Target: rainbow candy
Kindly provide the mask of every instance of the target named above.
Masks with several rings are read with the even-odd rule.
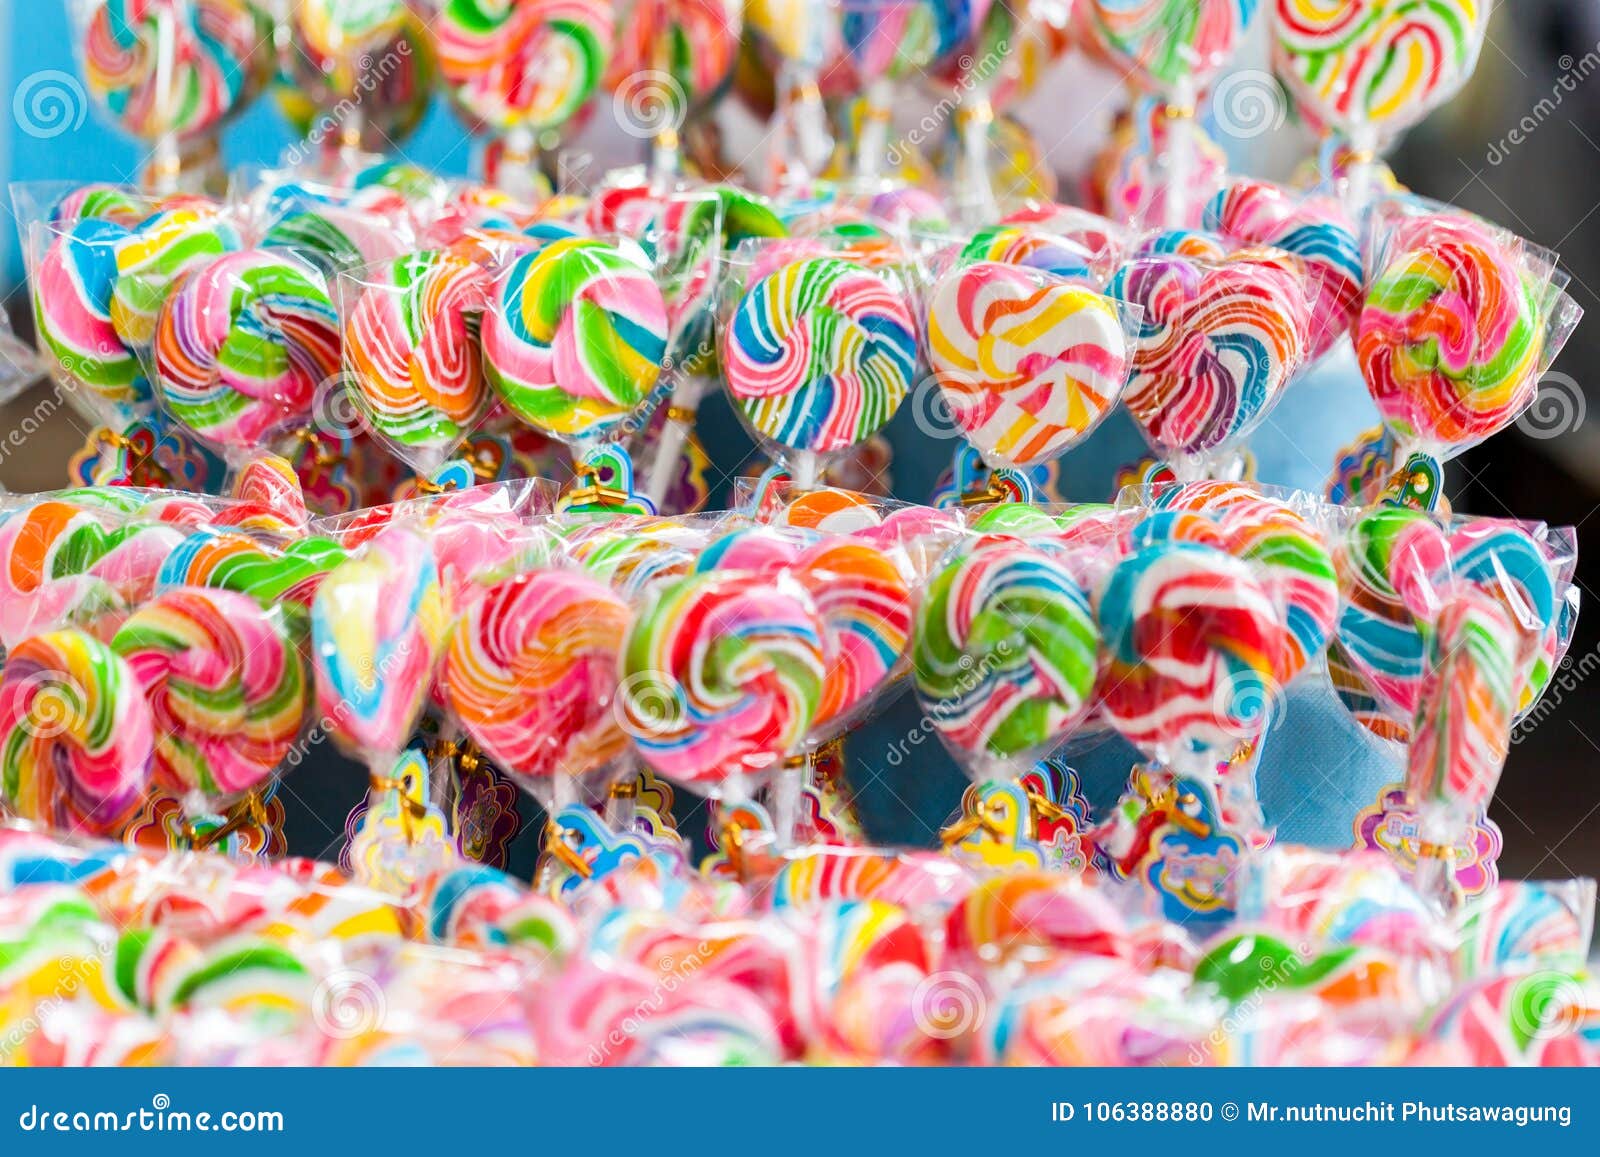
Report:
[[[234,453],[255,449],[308,417],[317,389],[338,375],[340,355],[339,321],[322,274],[289,253],[248,250],[227,254],[193,272],[175,286],[162,309],[155,334],[155,378],[170,413],[205,442]]]
[[[601,768],[621,754],[626,742],[612,709],[618,680],[617,663],[629,617],[627,605],[610,589],[581,573],[545,570],[512,576],[492,585],[455,625],[443,666],[442,679],[448,704],[467,732],[500,768],[527,785],[559,776],[574,779]]]
[[[889,421],[908,391],[916,360],[916,325],[906,296],[887,279],[835,257],[797,259],[758,279],[742,296],[722,335],[722,358],[728,388],[739,410],[758,433],[781,446],[803,452],[823,453],[844,449],[867,439]]]
[[[1488,805],[1500,776],[1509,747],[1509,737],[1520,690],[1516,678],[1517,630],[1502,604],[1486,592],[1467,588],[1450,599],[1440,613],[1429,643],[1427,670],[1421,682],[1406,775],[1407,795],[1419,807],[1439,805],[1468,816]]]
[[[1276,685],[1275,672],[1287,641],[1282,612],[1252,567],[1216,546],[1154,536],[1119,562],[1096,597],[1096,614],[1108,653],[1102,684],[1102,707],[1107,718],[1123,736],[1149,754],[1181,771],[1190,766],[1210,776],[1219,760],[1230,758],[1239,746],[1258,739],[1267,722],[1267,707]]]
[[[469,117],[498,131],[524,129],[536,132],[563,126],[588,100],[602,80],[614,40],[613,7],[607,0],[524,0],[515,4],[498,0],[445,0],[431,24],[442,78],[453,100]]]
[[[348,558],[322,580],[311,607],[312,663],[316,681],[316,701],[325,731],[375,766],[392,762],[412,733],[431,683],[447,625],[437,566],[428,542],[403,525],[391,525],[369,540],[362,552]]]
[[[978,230],[960,250],[959,259],[963,262],[998,262],[1034,270],[1071,281],[1089,288],[1097,288],[1098,279],[1094,268],[1097,255],[1070,239],[1050,233],[1044,229],[1015,224],[991,226]]]
[[[1100,635],[1084,591],[1057,559],[1043,551],[1010,539],[981,541],[934,576],[917,611],[911,658],[917,689],[929,717],[951,749],[979,760],[1013,757],[1036,751],[1065,737],[1087,714],[1093,703]]]
[[[1485,37],[1490,5],[1487,0],[1368,0],[1362,3],[1327,3],[1322,0],[1275,0],[1272,12],[1272,57],[1274,69],[1298,103],[1317,120],[1354,138],[1370,134],[1382,143],[1418,122],[1460,90],[1473,73]]]
[[[52,368],[74,397],[97,414],[103,410],[122,419],[121,424],[150,409],[154,397],[135,351],[120,337],[111,312],[117,280],[117,253],[133,234],[113,221],[87,216],[51,238],[30,279],[35,326],[42,353],[53,360]]]
[[[621,688],[622,724],[647,762],[663,775],[678,782],[715,785],[732,777],[765,773],[799,748],[821,705],[825,677],[823,627],[805,593],[782,581],[758,580],[738,571],[687,577],[657,588],[648,604],[634,618],[624,643]]]
[[[991,466],[1027,467],[1049,460],[1088,434],[1115,404],[1130,371],[1132,350],[1114,301],[1074,285],[1045,282],[1011,265],[982,262],[953,269],[933,286],[927,306],[928,357],[955,422]]]
[[[145,140],[204,133],[244,105],[271,75],[274,59],[271,12],[252,0],[91,0],[82,48],[86,86],[125,130]]]
[[[348,145],[345,135],[351,126],[339,120],[345,108],[355,104],[361,115],[360,146],[375,150],[392,146],[415,130],[430,105],[436,69],[431,38],[416,11],[403,0],[292,0],[284,17],[289,36],[284,68],[295,87],[279,86],[280,103],[301,136],[312,132],[321,113],[323,134],[330,128],[339,130],[334,143]]]
[[[1153,446],[1166,455],[1189,455],[1218,451],[1237,444],[1269,413],[1302,360],[1309,320],[1305,298],[1298,280],[1284,263],[1247,251],[1219,264],[1205,264],[1175,256],[1141,258],[1122,268],[1113,279],[1107,293],[1140,307],[1144,313],[1137,334],[1133,376],[1123,400]]]
[[[295,540],[280,548],[268,547],[248,535],[199,529],[175,548],[158,572],[157,587],[162,590],[190,586],[229,590],[247,594],[266,605],[288,602],[309,606],[322,579],[346,559],[346,551],[334,540],[315,536]]]
[[[487,408],[488,398],[477,342],[483,311],[487,308],[491,282],[484,269],[461,258],[436,251],[425,251],[394,259],[364,287],[344,326],[343,357],[352,377],[352,392],[375,432],[407,453],[419,454],[427,465],[434,466],[454,449]]]
[[[153,771],[155,783],[171,791],[200,793],[211,804],[224,805],[268,783],[299,733],[308,699],[306,673],[296,644],[280,619],[247,596],[220,590],[186,589],[163,594],[145,605],[120,627],[110,646],[125,659],[144,691],[156,731]]]
[[[737,0],[624,0],[617,21],[617,36],[606,77],[607,88],[626,91],[629,78],[653,70],[666,72],[678,87],[687,106],[696,108],[715,98],[730,76],[739,45],[744,6]]]
[[[1293,199],[1286,191],[1268,182],[1240,179],[1216,195],[1205,207],[1204,226],[1243,244],[1276,247],[1299,258],[1306,279],[1310,313],[1306,360],[1314,362],[1350,333],[1361,304],[1364,276],[1360,247],[1351,224],[1335,198]]]
[[[647,268],[622,250],[599,240],[562,239],[518,258],[496,279],[493,306],[483,323],[483,357],[490,383],[512,412],[535,428],[574,443],[608,436],[636,417],[659,378],[670,326],[665,303]]]
[[[1545,320],[1537,289],[1514,255],[1482,226],[1461,217],[1440,217],[1401,242],[1371,284],[1356,329],[1356,351],[1370,392],[1385,422],[1401,440],[1445,458],[1493,434],[1514,420],[1534,397],[1545,352]]]
[[[103,613],[120,609],[125,602],[109,582],[90,573],[91,564],[106,551],[107,531],[94,514],[66,501],[46,500],[5,516],[0,522],[0,645],[14,647],[29,635],[77,621],[87,624]]]
[[[76,629],[63,629],[32,636],[9,650],[0,684],[0,733],[5,734],[0,756],[0,794],[17,815],[67,830],[93,834],[114,834],[132,817],[146,791],[153,747],[152,721],[138,682],[127,663],[103,643]]]

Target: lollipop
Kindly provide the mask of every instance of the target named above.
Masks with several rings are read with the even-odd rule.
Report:
[[[1000,262],[1046,273],[1092,288],[1096,287],[1097,280],[1093,267],[1095,255],[1074,241],[1037,228],[1020,225],[997,225],[978,230],[959,252],[962,261]]]
[[[203,440],[235,455],[256,448],[308,416],[316,389],[338,372],[340,344],[337,317],[322,275],[293,255],[250,250],[226,255],[192,273],[174,288],[161,312],[155,339],[155,376],[170,413]]]
[[[759,434],[803,458],[846,448],[870,437],[891,418],[908,390],[916,359],[916,325],[905,297],[889,280],[834,257],[795,260],[755,282],[743,295],[725,326],[721,347],[728,388],[739,410]]]
[[[912,656],[917,689],[931,720],[954,752],[974,761],[975,767],[1043,750],[1062,738],[1084,718],[1092,704],[1100,636],[1085,595],[1076,581],[1053,556],[1012,539],[999,539],[978,543],[933,578],[917,611]]]
[[[487,272],[471,262],[435,250],[403,256],[379,270],[371,283],[363,287],[344,328],[343,355],[352,375],[353,395],[376,432],[416,460],[420,468],[430,472],[448,455],[483,414],[488,398],[476,340],[491,286]]]
[[[1045,282],[1009,265],[982,262],[952,270],[935,284],[928,303],[928,357],[957,425],[991,466],[1028,467],[1051,458],[1086,435],[1113,406],[1128,375],[1131,350],[1113,301],[1063,282]]]
[[[469,734],[500,767],[531,788],[558,780],[556,792],[540,787],[546,805],[569,793],[559,787],[560,780],[574,781],[612,762],[622,751],[626,741],[611,706],[617,683],[617,662],[628,620],[627,605],[607,588],[582,574],[548,570],[516,575],[494,584],[455,626],[442,672],[447,702]]]
[[[253,0],[87,0],[78,7],[84,22],[82,49],[87,87],[127,132],[156,145],[158,171],[165,180],[177,176],[178,140],[207,133],[244,105],[270,76],[273,63],[272,21],[269,12]]]
[[[157,785],[177,793],[197,793],[213,804],[226,804],[267,784],[299,732],[307,700],[306,676],[297,647],[280,618],[244,595],[219,590],[187,589],[164,594],[144,606],[122,626],[110,645],[126,661],[144,691],[156,732],[153,773]]]
[[[432,45],[422,22],[404,0],[291,0],[286,16],[287,39],[286,71],[294,86],[282,90],[286,110],[302,135],[311,135],[315,144],[326,138],[343,149],[383,149],[408,136],[422,120],[431,99],[435,68]]]
[[[132,815],[146,789],[153,744],[151,718],[131,669],[115,652],[81,631],[67,629],[30,637],[9,650],[0,687],[0,729],[5,736],[0,758],[0,794],[18,815],[68,830],[96,834],[115,834]]]
[[[345,561],[322,581],[312,605],[313,668],[316,678],[317,706],[332,736],[379,767],[392,759],[409,737],[429,687],[446,628],[437,567],[427,542],[403,525],[386,528],[367,542],[363,551]]]
[[[93,514],[65,501],[44,501],[7,515],[0,523],[0,646],[13,647],[30,635],[78,621],[86,625],[103,613],[119,610],[125,604],[113,585],[89,572],[89,564],[106,549],[106,530]]]
[[[66,232],[52,235],[30,278],[35,327],[41,351],[51,371],[73,401],[98,419],[103,414],[113,417],[118,428],[151,408],[152,394],[138,357],[118,332],[111,311],[117,276],[117,252],[132,236],[126,228],[112,221],[89,217],[75,222]]]
[[[539,430],[578,444],[611,436],[639,411],[658,379],[668,331],[666,306],[646,267],[612,245],[586,238],[557,241],[539,251],[519,257],[496,281],[493,305],[483,324],[483,357],[490,384],[516,415]]]
[[[1254,0],[1084,0],[1075,7],[1078,25],[1090,44],[1139,85],[1165,95],[1196,92],[1233,54],[1256,8]]]
[[[1503,429],[1531,402],[1537,391],[1539,371],[1547,362],[1544,310],[1538,286],[1520,265],[1519,256],[1479,223],[1456,216],[1414,225],[1400,234],[1368,291],[1356,331],[1356,351],[1371,394],[1387,424],[1400,438],[1442,458]]]
[[[1133,376],[1125,396],[1125,404],[1153,446],[1165,455],[1212,455],[1236,444],[1266,416],[1302,360],[1309,318],[1302,287],[1285,265],[1262,254],[1257,258],[1246,253],[1213,265],[1176,257],[1154,257],[1135,260],[1117,273],[1107,292],[1140,307],[1144,314],[1137,333]]]
[[[453,100],[473,122],[485,124],[497,132],[526,134],[561,128],[586,103],[601,81],[613,42],[613,6],[603,0],[440,0],[432,25],[442,78]]]
[[[1272,56],[1274,69],[1300,105],[1320,123],[1339,130],[1369,152],[1427,116],[1457,93],[1473,73],[1485,35],[1490,7],[1488,0],[1430,0],[1426,4],[1389,0],[1357,4],[1326,5],[1306,0],[1274,0],[1272,7]]]
[[[209,263],[218,256],[244,247],[240,230],[233,218],[207,203],[162,210],[141,224],[132,236],[118,246],[116,256],[118,275],[111,299],[111,319],[121,339],[142,358],[148,354],[153,341],[159,313],[173,285],[187,273]]]
[[[808,598],[785,582],[753,579],[736,571],[691,576],[660,587],[631,624],[624,644],[621,689],[622,723],[646,761],[664,775],[679,782],[736,787],[738,778],[768,771],[799,746],[817,713],[824,686],[823,629]]]
[[[1251,567],[1216,547],[1193,541],[1157,540],[1138,548],[1117,564],[1097,596],[1096,613],[1108,650],[1101,700],[1106,717],[1126,739],[1165,762],[1209,776],[1242,743],[1255,740],[1266,723],[1266,701],[1286,640],[1282,613]]]
[[[1241,180],[1216,195],[1206,206],[1204,226],[1244,244],[1276,247],[1299,258],[1308,278],[1309,324],[1306,358],[1312,362],[1325,354],[1350,331],[1361,303],[1363,275],[1361,252],[1353,228],[1335,199],[1318,197],[1296,202],[1281,188],[1261,181]]]

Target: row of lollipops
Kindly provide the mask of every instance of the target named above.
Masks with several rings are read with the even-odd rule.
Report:
[[[931,852],[860,855],[865,849],[818,847],[793,852],[770,879],[684,873],[680,853],[663,844],[623,860],[596,861],[592,878],[552,897],[484,865],[457,864],[427,875],[407,897],[361,887],[330,865],[304,860],[242,865],[214,855],[164,855],[0,825],[0,941],[9,949],[0,978],[0,1022],[13,1037],[11,1059],[27,1065],[594,1065],[946,1064],[1196,1066],[1327,1065],[1594,1065],[1596,984],[1584,969],[1595,898],[1593,881],[1508,881],[1452,917],[1439,914],[1381,857],[1277,847],[1249,864],[1245,892],[1253,898],[1235,926],[1213,931],[1153,917],[1120,892],[1056,873],[970,864]]]
[[[198,490],[219,490],[223,471],[266,449],[295,459],[308,495],[358,507],[352,491],[395,476],[365,464],[374,441],[432,486],[553,472],[557,444],[617,509],[683,514],[706,505],[705,458],[693,435],[699,401],[720,388],[775,465],[805,486],[861,460],[905,403],[924,431],[957,447],[934,503],[1050,498],[1058,460],[1122,403],[1158,457],[1136,479],[1238,477],[1250,470],[1246,441],[1298,378],[1326,357],[1351,348],[1383,424],[1343,454],[1329,480],[1336,501],[1439,504],[1442,463],[1513,423],[1536,399],[1540,381],[1580,317],[1555,255],[1478,216],[1399,192],[1373,203],[1359,233],[1334,191],[1300,191],[1250,178],[1231,178],[1204,206],[1200,228],[1135,230],[1079,208],[1040,202],[973,229],[952,225],[940,201],[893,182],[831,188],[826,195],[773,202],[731,184],[664,188],[623,170],[586,197],[555,197],[531,207],[480,185],[451,185],[388,166],[347,188],[271,173],[222,202],[184,193],[161,198],[111,186],[18,186],[40,357],[68,398],[123,445]],[[113,481],[128,455],[110,454],[85,477]]]
[[[1139,878],[1173,849],[1149,842],[1147,820],[1189,807],[1212,857],[1237,859],[1267,840],[1254,794],[1261,745],[1286,688],[1323,661],[1354,717],[1400,752],[1424,844],[1449,850],[1468,837],[1497,785],[1514,723],[1535,705],[1572,637],[1577,609],[1571,532],[1387,506],[1357,512],[1237,483],[1203,482],[1130,489],[1118,505],[1049,509],[1013,503],[955,512],[882,504],[839,490],[769,492],[759,513],[681,518],[553,513],[549,486],[503,483],[312,520],[295,504],[292,471],[258,462],[240,499],[211,499],[118,487],[15,499],[0,526],[5,575],[2,797],[16,814],[69,830],[115,835],[159,792],[212,827],[259,817],[262,797],[313,728],[371,768],[369,818],[352,837],[351,862],[375,883],[407,883],[451,847],[443,807],[453,789],[407,751],[426,712],[446,739],[470,742],[554,815],[549,838],[592,825],[612,786],[638,766],[720,800],[746,849],[780,851],[816,833],[829,804],[813,770],[829,745],[872,712],[909,671],[927,722],[979,786],[950,840],[979,854],[1037,855],[1037,824],[1063,822],[1055,787],[1018,787],[1068,741],[1119,733],[1152,762],[1137,772],[1132,811],[1069,826],[1096,850],[1094,871]],[[1012,790],[1020,851],[994,836],[988,811]],[[1417,867],[1428,890],[1451,899],[1447,858],[1423,856]]]
[[[950,136],[947,184],[958,203],[984,216],[994,209],[994,108],[1024,97],[1073,44],[1118,73],[1135,96],[1160,103],[1165,124],[1161,183],[1175,192],[1165,225],[1183,224],[1189,185],[1206,155],[1196,111],[1257,15],[1257,0],[789,0],[501,0],[69,0],[88,91],[121,128],[153,146],[152,180],[165,192],[179,179],[184,151],[205,153],[217,128],[278,76],[288,117],[334,168],[369,150],[387,152],[419,124],[435,88],[442,86],[471,129],[494,133],[509,189],[525,194],[538,183],[530,162],[581,119],[594,94],[609,90],[625,123],[657,138],[653,163],[659,176],[674,174],[684,118],[705,113],[731,87],[762,115],[773,114],[774,171],[781,182],[803,185],[821,175],[929,177],[916,160],[919,132],[898,139],[893,130],[895,88],[912,81],[939,98],[936,131]],[[1350,142],[1363,201],[1376,153],[1456,93],[1474,70],[1491,12],[1488,0],[1450,0],[1421,7],[1402,0],[1331,5],[1275,0],[1268,6],[1274,71],[1304,121],[1327,139]],[[1040,148],[1009,122],[997,139],[1003,167],[1020,151],[1037,193],[1052,190]],[[836,105],[842,162],[823,101]],[[1252,110],[1223,107],[1224,125]],[[724,162],[703,157],[702,171]]]

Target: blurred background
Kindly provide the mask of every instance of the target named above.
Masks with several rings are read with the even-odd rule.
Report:
[[[1458,511],[1575,525],[1583,538],[1600,501],[1600,417],[1587,421],[1587,386],[1600,352],[1600,195],[1592,175],[1600,171],[1600,0],[1502,0],[1475,78],[1458,98],[1402,142],[1389,158],[1400,180],[1421,194],[1466,207],[1560,253],[1576,298],[1591,314],[1545,381],[1536,409],[1516,427],[1451,464],[1450,490]],[[1600,603],[1593,600],[1596,554],[1580,551],[1579,579],[1586,604],[1574,645],[1535,723],[1519,733],[1492,815],[1505,834],[1501,870],[1506,877],[1600,875]],[[0,185],[15,180],[126,181],[136,177],[144,150],[100,121],[78,87],[68,20],[61,0],[0,0],[0,86],[12,115],[0,122]],[[1320,688],[1307,688],[1292,702],[1287,721],[1270,736],[1260,784],[1269,817],[1286,840],[1348,844],[1352,816],[1400,774],[1385,754],[1361,736]],[[960,797],[963,778],[929,743],[908,763],[885,754],[917,723],[915,709],[904,699],[852,746],[848,771],[872,835],[905,843],[930,844]],[[1263,481],[1319,489],[1336,450],[1376,419],[1352,360],[1346,356],[1296,384],[1254,441]],[[1117,79],[1070,55],[1015,112],[1032,129],[1060,181],[1061,199],[1071,201],[1119,103]],[[67,457],[82,444],[89,425],[41,383],[0,409],[0,430],[25,433],[0,448],[0,482],[16,492],[64,485]],[[306,767],[288,784],[293,850],[317,855],[340,841],[343,812],[360,794],[363,772],[330,761],[327,767]],[[1238,170],[1283,179],[1312,150],[1311,137],[1271,106],[1264,121],[1209,126]],[[1115,469],[1144,449],[1129,423],[1111,421],[1065,460],[1062,488],[1074,500],[1104,500]],[[476,172],[479,150],[439,98],[402,151],[404,157],[450,176]],[[949,444],[927,441],[904,411],[891,428],[895,493],[922,500],[948,459]],[[227,127],[223,148],[229,165],[274,162],[294,138],[270,95]],[[760,457],[719,399],[703,411],[702,430],[724,484]],[[644,160],[644,142],[619,130],[605,98],[571,146],[593,154],[596,169]],[[0,294],[18,334],[31,340],[18,241],[8,202],[0,231]],[[762,126],[732,100],[718,110],[726,156],[759,176]],[[1126,749],[1084,755],[1086,787],[1099,804],[1114,798],[1131,758]],[[64,107],[41,126],[27,107],[43,88],[63,93]],[[1235,69],[1261,76],[1266,57],[1259,29]],[[907,112],[928,95],[901,97]]]

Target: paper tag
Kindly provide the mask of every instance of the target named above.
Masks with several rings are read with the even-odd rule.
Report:
[[[1420,843],[1418,815],[1408,804],[1404,784],[1385,785],[1374,803],[1358,813],[1353,822],[1354,847],[1382,850],[1389,854],[1407,877],[1416,869],[1418,847]],[[1451,850],[1456,880],[1465,897],[1481,896],[1494,888],[1499,880],[1497,862],[1503,843],[1502,833],[1485,812],[1480,811],[1465,838]]]
[[[387,779],[391,785],[371,791],[369,805],[350,844],[350,864],[356,879],[373,887],[403,895],[421,878],[460,862],[444,814],[427,799],[428,767],[422,754],[412,749],[402,754]]]

